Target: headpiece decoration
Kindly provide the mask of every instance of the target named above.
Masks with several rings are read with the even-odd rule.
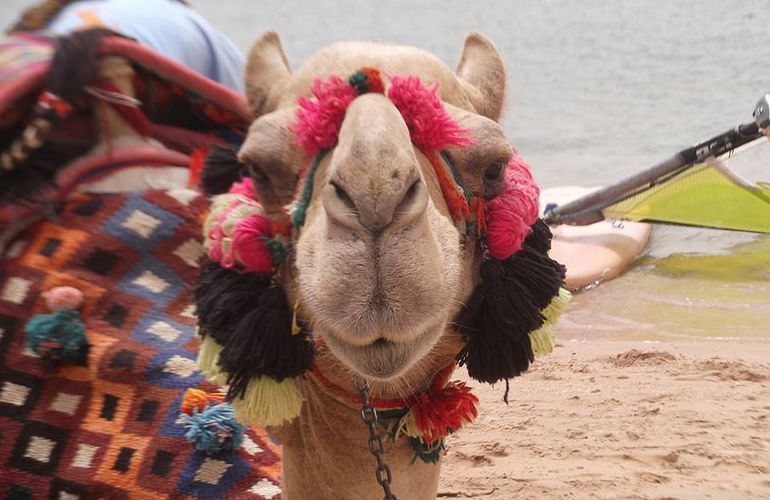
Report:
[[[399,111],[415,144],[430,161],[455,224],[465,226],[467,234],[477,240],[484,257],[481,269],[481,281],[455,322],[467,345],[457,358],[475,379],[489,383],[514,377],[526,370],[536,354],[551,351],[550,325],[570,298],[562,286],[565,268],[548,257],[552,233],[538,217],[538,189],[524,161],[516,153],[505,168],[503,189],[488,199],[483,194],[468,192],[444,150],[469,144],[474,140],[445,110],[438,93],[438,85],[427,86],[415,76],[391,76],[386,87],[379,69],[363,68],[345,80],[335,75],[312,82],[312,98],[300,97],[296,121],[291,129],[309,161],[300,174],[294,198],[283,220],[269,219],[252,190],[236,184],[228,193],[215,197],[204,228],[209,262],[204,266],[196,288],[197,307],[203,341],[198,364],[210,378],[229,385],[228,397],[237,416],[259,425],[278,425],[298,415],[303,399],[293,379],[311,371],[314,378],[327,388],[322,374],[313,367],[314,346],[305,323],[296,319],[275,276],[291,243],[291,235],[301,229],[312,193],[316,170],[325,153],[336,146],[346,109],[357,97],[370,91],[385,94]],[[433,462],[445,436],[476,415],[476,399],[464,385],[448,381],[451,367],[435,378],[430,391],[399,402],[399,407],[387,409],[399,412],[395,435],[405,433],[416,440],[416,455]],[[211,177],[219,182],[220,174]]]

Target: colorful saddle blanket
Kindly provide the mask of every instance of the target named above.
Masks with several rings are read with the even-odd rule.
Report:
[[[9,246],[5,257],[0,258],[0,498],[21,498],[278,498],[281,450],[259,429],[248,429],[242,446],[234,451],[208,455],[187,442],[180,412],[181,396],[190,386],[212,392],[215,388],[198,373],[195,361],[198,344],[190,290],[203,249],[200,240],[200,219],[208,203],[194,191],[181,189],[125,195],[74,194],[62,207],[54,219],[36,224]],[[47,364],[26,347],[24,326],[33,315],[47,312],[41,293],[61,285],[76,287],[86,298],[80,310],[90,347],[86,366]]]

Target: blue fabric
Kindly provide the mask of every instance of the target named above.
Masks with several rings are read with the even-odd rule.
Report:
[[[239,92],[243,90],[244,57],[227,37],[213,28],[206,20],[190,8],[174,0],[83,0],[65,7],[49,25],[48,30],[56,34],[64,34],[81,29],[96,27],[105,27],[133,38],[183,65]]]

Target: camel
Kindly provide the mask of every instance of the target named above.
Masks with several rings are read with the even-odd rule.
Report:
[[[312,184],[301,224],[290,233],[292,250],[271,279],[285,290],[287,303],[316,344],[312,371],[294,378],[302,401],[295,419],[263,421],[283,445],[283,499],[382,499],[383,492],[375,477],[375,460],[367,446],[370,435],[361,418],[360,390],[366,383],[371,399],[380,401],[423,393],[461,356],[467,342],[455,321],[479,284],[483,252],[469,236],[467,223],[457,221],[429,155],[415,144],[402,115],[385,93],[371,92],[359,94],[346,108],[335,145],[320,156],[314,170],[307,172],[308,154],[297,144],[295,119],[303,98],[311,97],[315,79],[336,75],[347,77],[363,67],[377,68],[386,82],[390,75],[410,75],[435,86],[444,109],[471,140],[459,147],[447,147],[445,160],[454,166],[469,192],[490,198],[502,189],[505,168],[516,155],[498,122],[503,107],[506,81],[503,60],[493,44],[481,34],[468,35],[455,72],[431,54],[417,48],[355,42],[337,43],[321,49],[296,71],[291,71],[278,34],[268,31],[257,40],[249,54],[246,72],[246,93],[254,119],[237,159],[250,170],[262,214],[274,218],[285,217],[285,208],[296,202],[298,178],[308,175]],[[393,495],[402,500],[436,498],[441,459],[431,464],[415,458],[415,451],[407,438],[385,439],[384,460],[391,470]],[[198,360],[204,372],[223,384],[221,351],[209,352],[205,342]],[[204,329],[208,309],[198,302]]]

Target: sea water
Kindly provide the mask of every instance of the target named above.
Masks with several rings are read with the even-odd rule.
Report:
[[[508,66],[507,102],[502,122],[511,141],[532,165],[535,176],[544,188],[565,185],[595,186],[612,182],[670,156],[674,152],[749,120],[755,103],[770,87],[770,2],[757,0],[679,0],[673,3],[654,0],[542,0],[538,1],[396,0],[318,0],[313,1],[191,0],[191,4],[246,52],[261,31],[277,29],[291,64],[296,67],[317,48],[330,42],[353,39],[413,45],[432,52],[454,68],[467,32],[484,32],[497,46]],[[578,294],[559,329],[563,338],[713,339],[723,341],[770,340],[770,237],[712,230],[657,227],[648,250],[624,276]],[[770,180],[770,151],[754,155],[748,167],[755,180]],[[0,21],[6,25],[29,0],[1,0]]]

